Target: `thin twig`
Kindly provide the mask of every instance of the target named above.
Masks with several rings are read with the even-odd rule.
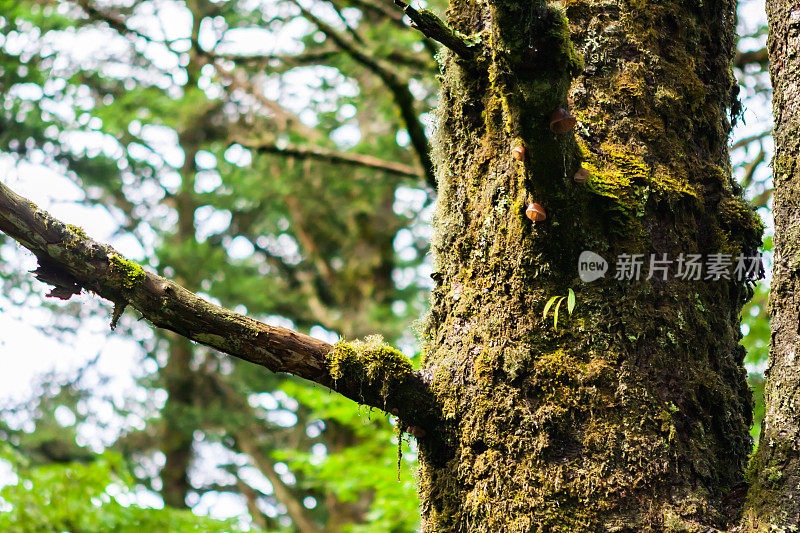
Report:
[[[729,151],[733,151],[737,149],[747,145],[755,141],[759,141],[773,134],[772,128],[770,128],[758,134],[741,139],[734,144],[729,148]]]
[[[313,159],[334,164],[344,164],[378,170],[397,175],[418,178],[424,176],[420,169],[399,163],[388,161],[371,156],[360,154],[349,154],[317,147],[309,146],[304,147],[293,145],[280,146],[276,143],[239,141],[242,146],[263,153],[268,153],[303,158]]]
[[[430,157],[428,140],[415,108],[415,100],[409,89],[407,81],[401,80],[391,68],[362,51],[359,46],[314,15],[296,0],[291,1],[306,18],[354,60],[381,79],[392,94],[406,127],[413,147],[416,152],[425,173],[426,182],[436,191],[436,180],[432,161]]]
[[[163,40],[159,40],[143,32],[130,27],[126,24],[124,20],[110,13],[102,11],[91,2],[87,0],[78,0],[77,3],[85,12],[91,20],[105,23],[111,28],[122,34],[143,39],[151,43],[164,45],[169,48],[175,43],[173,41]]]

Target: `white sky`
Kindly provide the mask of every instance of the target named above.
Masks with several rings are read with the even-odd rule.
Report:
[[[130,386],[133,380],[125,378],[132,374],[133,355],[137,350],[135,345],[108,334],[107,316],[86,321],[78,331],[74,343],[63,343],[52,337],[43,334],[30,324],[43,324],[48,320],[49,312],[15,308],[2,301],[0,311],[0,361],[3,371],[0,375],[0,398],[21,398],[29,389],[29,382],[32,376],[52,369],[67,370],[77,366],[101,353],[100,367]],[[16,177],[7,163],[0,166],[2,181],[17,193],[31,200],[60,219],[85,228],[94,238],[110,243],[123,253],[127,252],[136,255],[137,249],[126,249],[125,239],[113,239],[111,235],[115,224],[111,216],[101,207],[90,209],[70,203],[82,197],[82,192],[68,180],[40,166],[22,165]],[[36,262],[32,255],[26,253],[26,270],[35,269]],[[19,357],[19,354],[33,354],[29,357]],[[39,284],[43,292],[45,285]],[[93,298],[84,294],[85,299]]]

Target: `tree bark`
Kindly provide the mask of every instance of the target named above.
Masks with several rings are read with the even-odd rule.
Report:
[[[422,442],[420,485],[424,531],[566,531],[701,531],[725,527],[734,520],[723,502],[743,481],[744,466],[750,449],[751,395],[746,383],[737,314],[751,291],[737,280],[682,281],[672,266],[667,280],[620,281],[608,277],[585,285],[576,278],[579,252],[589,249],[612,261],[620,254],[708,254],[755,255],[763,226],[732,183],[726,147],[733,87],[734,1],[696,3],[587,0],[565,2],[566,13],[544,2],[454,0],[449,13],[454,29],[484,44],[475,61],[446,57],[434,157],[438,170],[439,201],[433,247],[436,273],[424,368],[448,422],[443,447]],[[573,289],[577,294],[576,314],[553,327],[553,315],[542,316],[546,301]],[[579,119],[576,130],[555,134],[549,127],[554,110],[565,108]],[[547,219],[533,223],[524,215],[531,201],[543,206]],[[581,166],[591,175],[584,184],[572,178]]]
[[[800,309],[800,160],[800,49],[800,5],[791,0],[772,0],[767,2],[770,35],[768,44],[772,82],[775,125],[775,153],[772,165],[774,185],[773,213],[775,221],[774,266],[770,297],[772,339],[769,363],[765,376],[765,415],[762,425],[760,445],[750,464],[751,485],[748,495],[745,524],[756,530],[772,530],[800,524],[800,368],[798,364]]]

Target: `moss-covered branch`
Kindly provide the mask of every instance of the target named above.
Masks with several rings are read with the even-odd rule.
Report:
[[[123,257],[111,247],[88,238],[80,228],[64,224],[0,183],[0,230],[37,255],[41,267],[35,272],[39,279],[56,287],[50,295],[66,299],[85,289],[113,302],[119,310],[129,305],[157,327],[173,331],[191,340],[276,372],[289,373],[328,387],[359,403],[379,408],[400,416],[406,424],[428,428],[437,424],[436,403],[424,380],[412,370],[409,360],[397,351],[373,339],[366,342],[339,343],[335,346],[306,335],[280,327],[274,327],[208,302],[174,282],[144,270],[140,265]]]
[[[410,361],[398,350],[384,343],[380,336],[371,336],[364,341],[344,342],[337,343],[329,358],[329,371],[335,383],[344,380],[357,380],[363,385],[379,387],[381,397],[387,400],[396,386],[413,373]]]
[[[394,2],[412,20],[412,27],[418,30],[426,36],[438,42],[455,53],[462,59],[470,61],[475,59],[478,45],[463,36],[458,32],[449,27],[445,23],[429,10],[417,10],[410,5],[400,0],[394,0]]]

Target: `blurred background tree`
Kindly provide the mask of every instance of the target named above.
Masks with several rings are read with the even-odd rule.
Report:
[[[745,363],[754,397],[754,423],[750,432],[757,446],[764,412],[763,390],[764,382],[763,373],[766,368],[769,352],[770,332],[767,305],[771,275],[773,225],[772,220],[772,175],[770,166],[773,153],[772,129],[773,125],[771,102],[772,89],[769,72],[766,44],[767,28],[763,2],[759,0],[740,0],[739,5],[739,40],[734,61],[734,71],[739,82],[739,98],[742,104],[742,110],[730,149],[735,176],[765,222],[767,228],[762,249],[768,276],[755,287],[755,296],[742,308],[742,322],[743,344],[748,352]]]
[[[6,180],[15,179],[48,209],[70,208],[85,212],[85,232],[112,243],[126,255],[218,303],[270,323],[290,327],[331,341],[379,332],[412,357],[419,350],[413,322],[424,314],[430,282],[427,252],[434,188],[427,143],[431,110],[436,106],[437,45],[409,29],[392,0],[185,0],[0,0],[0,167]],[[419,517],[413,479],[414,447],[408,443],[399,451],[391,419],[352,408],[350,402],[306,382],[275,375],[144,325],[127,313],[117,329],[135,349],[123,349],[83,333],[103,302],[61,303],[43,299],[43,286],[18,273],[31,261],[10,242],[0,241],[0,322],[35,313],[42,332],[82,354],[69,372],[51,372],[32,382],[29,398],[6,399],[1,428],[6,487],[0,493],[0,526],[9,531],[40,531],[42,524],[75,531],[149,526],[169,531],[239,527],[278,531],[414,531]],[[744,108],[731,150],[739,181],[767,219],[772,195],[768,163],[772,153],[763,5],[755,0],[740,3],[740,50],[735,63]],[[759,399],[769,340],[765,282],[742,314],[751,382]],[[182,508],[236,522],[216,524],[194,518]],[[136,383],[120,390],[120,373],[135,373]],[[427,6],[442,12],[447,4],[439,0]]]

